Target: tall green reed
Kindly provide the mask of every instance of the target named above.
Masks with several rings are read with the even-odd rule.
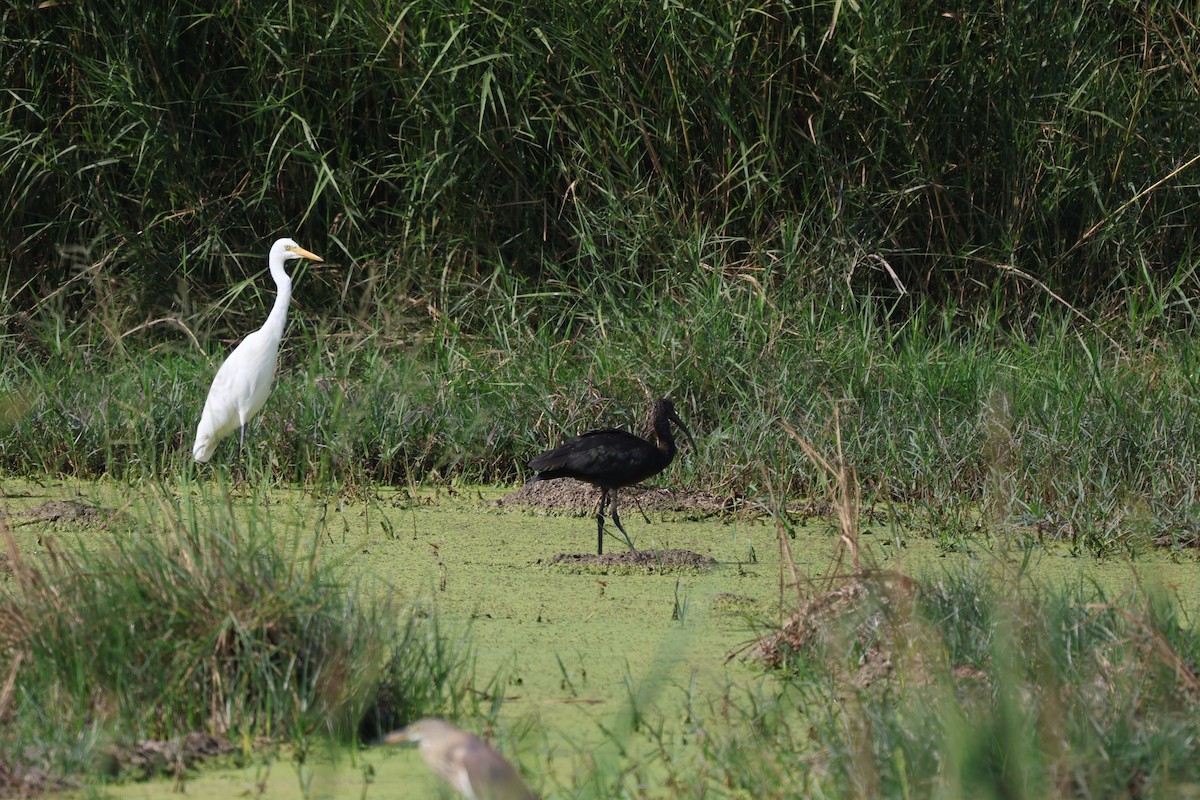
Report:
[[[357,266],[383,264],[397,282],[402,264],[423,297],[501,268],[535,278],[562,270],[580,288],[614,275],[649,284],[684,257],[679,243],[707,236],[723,240],[724,264],[780,265],[793,288],[826,296],[845,281],[859,294],[884,293],[905,307],[926,297],[972,307],[999,294],[1018,321],[1039,292],[1018,274],[1034,275],[1074,305],[1129,305],[1129,314],[1191,315],[1184,299],[1195,285],[1194,176],[1197,141],[1196,25],[1188,13],[1167,5],[1115,8],[1104,2],[948,12],[933,2],[849,6],[836,0],[799,5],[776,2],[634,4],[608,0],[562,6],[507,2],[408,5],[378,0],[344,0],[316,7],[262,0],[198,8],[180,1],[150,7],[128,0],[97,7],[72,4],[9,9],[0,19],[7,104],[0,118],[0,184],[8,188],[1,248],[8,283],[23,308],[68,280],[71,307],[86,307],[89,288],[79,268],[125,285],[124,298],[140,310],[171,306],[181,294],[206,302],[247,274],[232,258],[286,231],[328,257]]]

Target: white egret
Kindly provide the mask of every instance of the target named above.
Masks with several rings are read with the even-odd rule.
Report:
[[[321,262],[320,257],[301,247],[290,238],[281,238],[274,243],[269,254],[270,272],[277,285],[277,297],[268,318],[261,328],[245,337],[220,366],[210,388],[196,433],[192,454],[197,462],[208,462],[219,441],[240,427],[239,450],[244,439],[247,423],[263,407],[272,387],[279,349],[292,293],[292,280],[284,269],[284,261],[303,258]]]
[[[405,728],[385,735],[381,740],[385,745],[411,741],[418,744],[420,755],[429,767],[461,794],[471,800],[538,800],[525,785],[513,767],[496,751],[480,739],[438,718],[424,718],[412,723]]]

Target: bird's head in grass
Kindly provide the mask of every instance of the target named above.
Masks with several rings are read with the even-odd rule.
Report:
[[[480,739],[438,718],[423,718],[381,737],[380,743],[391,745],[411,742],[417,744],[422,758],[430,768],[461,794],[471,800],[536,800],[511,765],[496,751]]]

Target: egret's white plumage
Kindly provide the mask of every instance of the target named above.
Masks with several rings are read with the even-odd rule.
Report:
[[[429,767],[469,800],[538,800],[525,785],[513,767],[496,751],[480,739],[438,718],[424,718],[412,723],[405,728],[386,735],[381,739],[386,745],[407,742],[417,743],[422,757]]]
[[[274,305],[264,325],[258,330],[246,336],[221,365],[212,383],[197,430],[193,450],[195,461],[207,462],[221,439],[239,428],[244,439],[246,423],[263,407],[272,387],[279,346],[284,330],[292,292],[292,281],[284,269],[284,261],[301,258],[320,261],[320,257],[302,248],[293,240],[285,238],[275,241],[269,255],[269,268],[278,290]]]

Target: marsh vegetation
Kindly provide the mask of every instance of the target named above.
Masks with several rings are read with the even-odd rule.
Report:
[[[544,795],[559,797],[758,796],[1180,797],[1199,792],[1195,553],[1200,534],[1200,348],[1197,344],[1200,19],[1182,5],[1085,2],[957,10],[933,3],[401,4],[348,0],[312,5],[245,0],[215,5],[37,3],[0,12],[0,484],[6,552],[0,566],[0,786],[127,779],[126,747],[200,732],[226,739],[243,771],[283,758],[295,779],[278,796],[320,795],[319,765],[370,763],[337,792],[399,792],[383,767],[403,761],[362,747],[380,729],[433,713],[490,734]],[[527,478],[529,457],[593,426],[636,427],[648,399],[669,395],[698,439],[658,484],[722,499],[720,515],[658,516],[639,536],[714,557],[711,571],[601,574],[548,567],[552,555],[586,549],[588,522],[491,503]],[[264,248],[286,234],[328,257],[330,269],[299,271],[275,388],[234,464],[235,441],[198,468],[188,453],[204,394],[219,361],[271,305]],[[77,495],[116,511],[100,520],[16,516]],[[780,631],[769,665],[724,656]]]

